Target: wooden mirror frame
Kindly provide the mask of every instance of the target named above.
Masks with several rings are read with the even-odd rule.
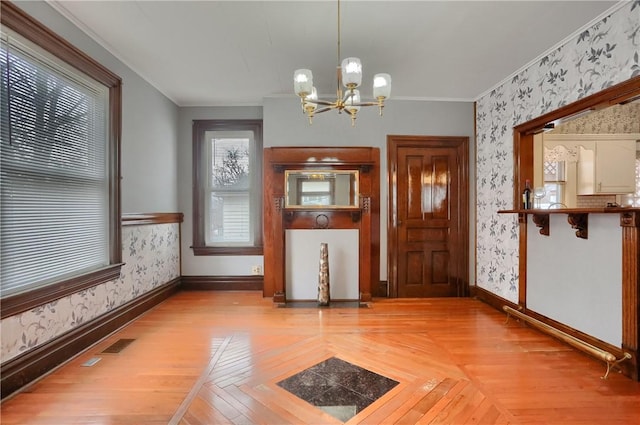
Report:
[[[514,187],[513,198],[515,211],[520,208],[520,197],[527,179],[533,181],[534,173],[533,155],[534,151],[533,136],[542,130],[545,124],[590,110],[594,111],[640,98],[640,75],[625,81],[514,127]],[[622,263],[622,346],[616,356],[624,351],[632,353],[633,359],[620,365],[624,373],[637,381],[640,377],[637,357],[640,353],[640,315],[639,311],[640,289],[640,213],[632,213],[632,219],[625,223],[621,222],[623,246]],[[520,218],[519,235],[519,298],[518,303],[526,312],[527,240],[527,224],[526,215],[519,214]],[[602,344],[597,340],[586,336],[587,342],[597,346]],[[560,326],[564,332],[578,333],[566,326]]]

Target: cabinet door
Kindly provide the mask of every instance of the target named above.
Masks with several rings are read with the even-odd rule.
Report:
[[[636,144],[634,140],[609,140],[607,141],[599,141],[596,146],[595,165],[595,193],[630,193],[635,192],[635,172]]]

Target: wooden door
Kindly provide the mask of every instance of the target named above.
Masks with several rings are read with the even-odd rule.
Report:
[[[390,296],[405,297],[446,297],[466,295],[468,290],[468,188],[467,157],[468,137],[388,136],[388,146],[390,179],[389,228],[389,266]]]

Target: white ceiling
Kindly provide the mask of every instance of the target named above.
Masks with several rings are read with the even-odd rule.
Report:
[[[260,105],[264,96],[293,96],[292,78],[295,68],[311,68],[318,93],[332,96],[336,90],[337,42],[337,1],[288,1],[50,1],[48,2],[179,106]],[[371,1],[341,0],[341,57],[356,56],[362,59],[364,71],[362,96],[371,96],[371,79],[375,73],[386,72],[392,75],[392,97],[404,99],[446,99],[473,100],[614,6],[615,1]]]

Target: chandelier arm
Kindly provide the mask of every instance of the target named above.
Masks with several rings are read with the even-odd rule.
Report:
[[[353,106],[377,106],[381,105],[377,102],[362,102],[358,103],[353,103]]]
[[[335,105],[335,102],[332,102],[324,100],[314,100],[313,103],[315,103],[319,105],[323,105],[328,106]]]
[[[319,109],[314,112],[316,115],[321,113],[336,109],[336,107],[334,106],[327,106],[329,107]]]

